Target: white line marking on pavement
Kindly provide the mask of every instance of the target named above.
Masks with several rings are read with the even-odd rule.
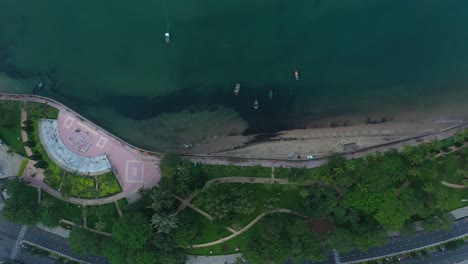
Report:
[[[15,243],[15,245],[11,253],[10,258],[12,260],[16,260],[16,258],[20,251],[21,243],[27,230],[27,226],[25,225],[23,225],[21,229],[19,234]]]

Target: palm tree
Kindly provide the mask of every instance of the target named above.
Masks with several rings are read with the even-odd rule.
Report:
[[[405,145],[403,148],[402,153],[407,157],[409,157],[413,155],[415,148],[413,146],[409,145]]]
[[[54,203],[52,199],[44,198],[46,199],[42,199],[41,204],[42,208],[46,208],[44,209],[51,208],[54,204]]]
[[[98,231],[102,231],[104,230],[106,226],[104,222],[100,219],[99,221],[95,223],[95,229]]]
[[[157,230],[157,233],[162,233],[169,234],[173,229],[177,228],[178,224],[177,212],[166,216],[163,216],[156,214],[153,215],[151,221],[151,226]]]
[[[355,162],[351,161],[346,161],[345,165],[345,169],[350,172],[354,172],[356,170],[356,166]]]
[[[468,129],[464,129],[466,130],[463,130],[462,134],[465,141],[468,141]]]
[[[422,188],[422,190],[430,194],[433,194],[435,190],[434,186],[433,186],[432,182],[428,182],[424,184]]]
[[[438,152],[440,151],[442,146],[441,147],[441,142],[437,139],[439,138],[435,138],[429,142],[429,145],[432,151],[434,152]]]
[[[421,176],[421,171],[418,169],[420,168],[412,167],[408,170],[407,175],[413,178],[417,178]]]
[[[464,141],[464,134],[461,132],[457,132],[453,134],[454,142],[457,143]]]
[[[468,176],[467,172],[464,170],[462,169],[460,169],[456,171],[456,175],[463,178]]]
[[[424,161],[424,156],[422,154],[418,153],[415,153],[409,157],[410,162],[412,166],[417,167],[421,165]]]
[[[441,189],[436,193],[436,197],[437,203],[436,207],[443,209],[447,209],[448,204],[447,201],[447,200],[449,196],[446,190],[445,189]]]

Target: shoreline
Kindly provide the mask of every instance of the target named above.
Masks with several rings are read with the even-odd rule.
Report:
[[[274,138],[276,142],[294,142],[303,146],[304,141],[311,141],[316,140],[323,141],[324,138],[332,138],[336,139],[346,137],[365,139],[363,145],[361,141],[361,149],[375,147],[429,133],[436,133],[460,123],[462,120],[449,118],[436,121],[428,121],[417,123],[406,123],[388,122],[381,124],[353,125],[348,126],[279,131]],[[220,158],[229,157],[243,159],[271,159],[292,160],[282,156],[275,156],[274,151],[270,148],[267,153],[254,154],[244,153],[236,153],[235,148],[244,149],[256,148],[261,150],[262,147],[268,146],[272,142],[261,142],[254,144],[249,144],[245,145],[246,140],[252,140],[252,136],[234,136],[220,137],[214,136],[212,140],[202,148],[198,145],[184,151],[178,151],[177,154],[189,157],[205,157]],[[80,114],[57,101],[50,98],[36,95],[22,94],[14,94],[0,93],[0,99],[24,101],[26,100],[36,102],[48,104],[56,108],[62,108],[75,115],[80,119],[86,121],[91,124],[96,131],[100,131],[110,137],[114,138],[122,144],[136,151],[147,152],[159,157],[164,153],[138,147],[119,137],[86,118]],[[321,151],[317,157],[323,157],[346,152],[336,150],[332,151],[328,150],[328,152]],[[374,128],[361,135],[356,133],[356,131],[369,129]],[[212,151],[208,148],[213,146],[217,146]],[[374,129],[381,126],[380,132]],[[399,128],[394,128],[402,125],[407,127]],[[284,153],[284,145],[281,149]],[[300,156],[306,153],[299,153]],[[298,161],[305,161],[299,158]],[[377,139],[373,141],[372,138]]]

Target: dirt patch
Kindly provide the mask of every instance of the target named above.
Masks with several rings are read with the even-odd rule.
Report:
[[[319,234],[323,234],[330,231],[334,231],[335,229],[333,225],[329,222],[327,218],[319,218],[321,219],[316,219],[308,220],[309,228],[312,232]]]

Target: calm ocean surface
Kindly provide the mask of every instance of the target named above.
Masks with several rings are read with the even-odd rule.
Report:
[[[468,0],[421,0],[417,1],[383,0],[230,0],[141,0],[136,2],[125,0],[102,1],[80,0],[0,0],[0,71],[29,85],[22,92],[29,93],[40,78],[48,84],[40,94],[57,99],[120,136],[146,148],[165,148],[185,142],[190,136],[185,135],[183,139],[173,136],[174,130],[196,134],[188,127],[202,124],[206,137],[206,129],[226,125],[226,110],[230,118],[246,121],[248,127],[245,133],[270,132],[279,129],[301,127],[301,120],[316,119],[343,114],[371,113],[382,108],[403,108],[413,104],[428,108],[437,100],[451,100],[468,103]],[[205,120],[194,118],[199,113],[217,113]],[[192,116],[181,118],[158,117],[172,113]],[[165,45],[164,34],[168,30],[171,34],[172,44]],[[233,90],[236,83],[241,83],[240,96],[234,96]],[[300,81],[294,79],[294,68],[299,69]],[[259,101],[260,109],[253,111],[254,99]],[[267,99],[270,88],[274,91],[273,99]]]

